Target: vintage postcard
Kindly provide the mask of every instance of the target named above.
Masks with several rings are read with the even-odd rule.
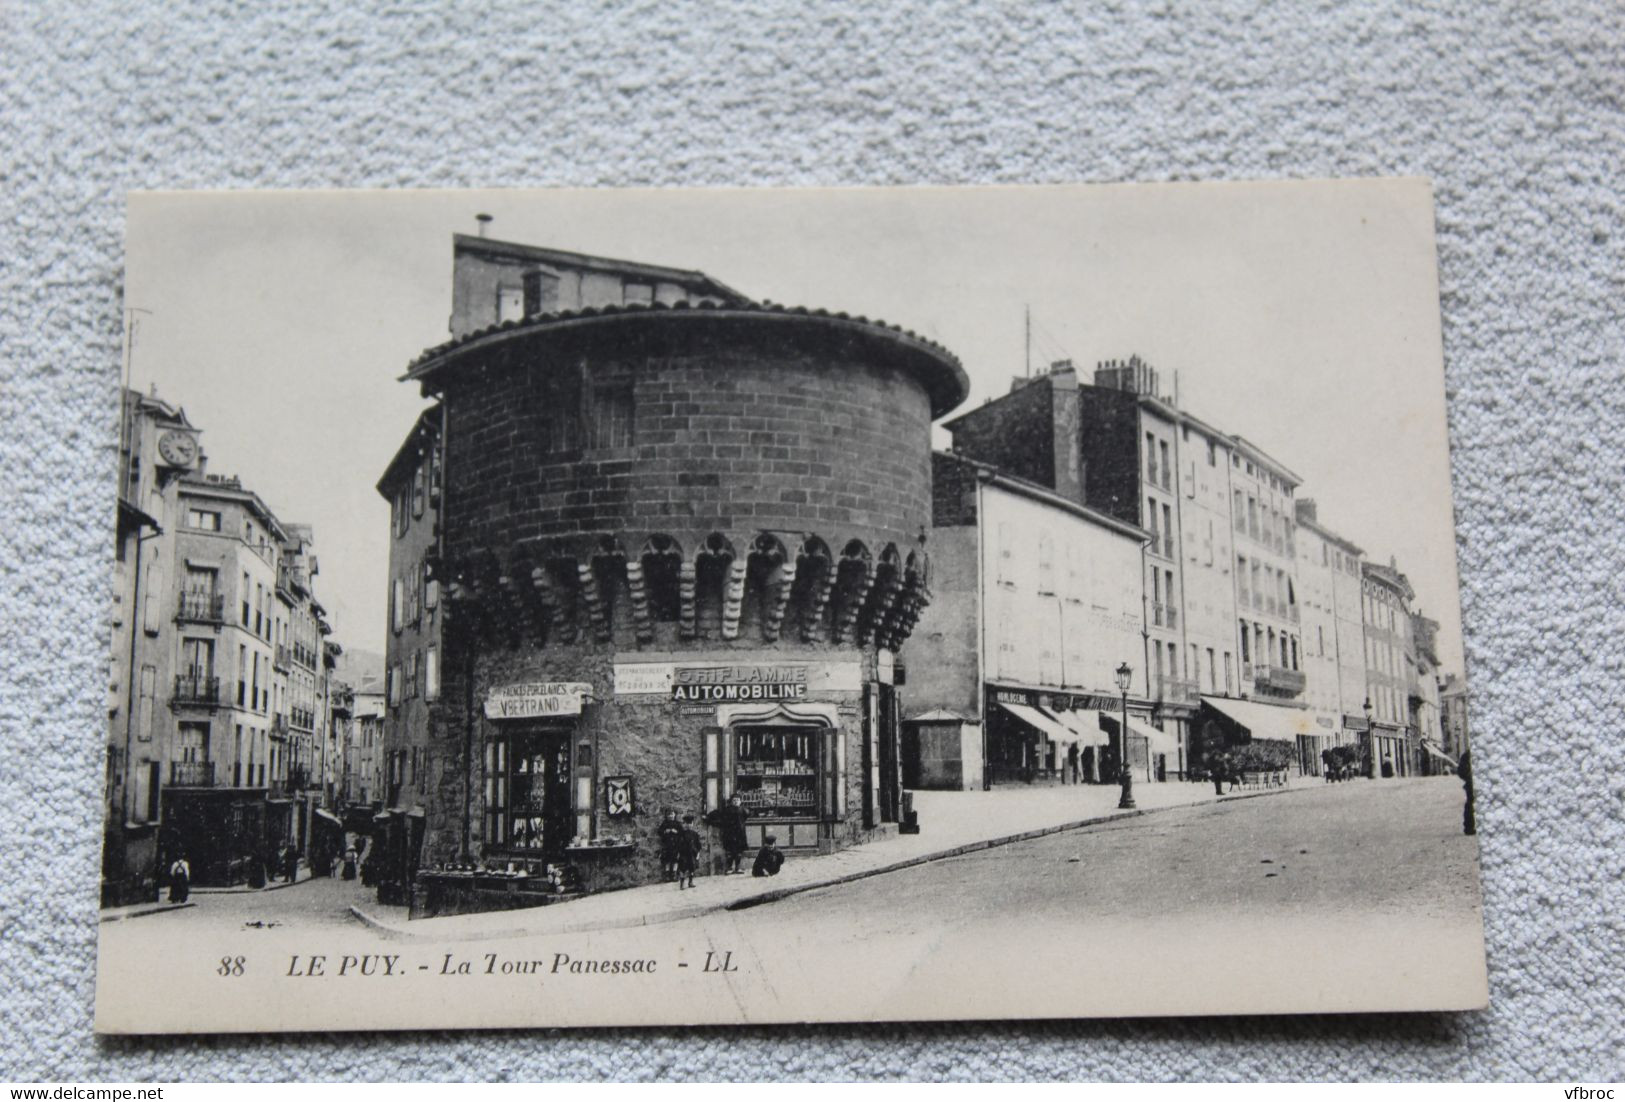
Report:
[[[1423,180],[1015,188],[139,194],[130,198],[96,1027],[119,1033],[738,1023],[1474,1009],[1487,1003],[1430,188]]]

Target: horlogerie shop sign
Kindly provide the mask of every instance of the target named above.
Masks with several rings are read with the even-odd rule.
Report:
[[[770,701],[803,699],[807,696],[808,674],[806,666],[717,666],[680,668],[675,671],[672,693],[672,702],[683,703]]]

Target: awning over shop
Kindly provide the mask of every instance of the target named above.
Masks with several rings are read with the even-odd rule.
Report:
[[[1421,748],[1431,756],[1449,764],[1452,769],[1458,768],[1457,760],[1444,751],[1442,747],[1430,740],[1421,739]]]
[[[1303,709],[1266,705],[1255,702],[1202,696],[1202,703],[1246,729],[1253,739],[1295,742],[1299,734],[1323,734],[1315,723],[1312,714]]]
[[[1166,755],[1172,759],[1177,760],[1179,749],[1177,736],[1173,733],[1161,730],[1137,720],[1131,713],[1128,724],[1131,734],[1146,738],[1153,752]]]
[[[904,717],[903,723],[962,723],[966,721],[967,717],[957,712],[945,709],[935,708],[916,715]]]
[[[1111,738],[1101,726],[1100,712],[1093,710],[1062,710],[1054,713],[1055,717],[1070,731],[1074,739],[1082,746],[1107,746]]]
[[[1078,737],[1073,732],[1045,713],[1028,705],[1000,702],[999,707],[1045,735],[1050,740],[1063,743],[1074,741]]]
[[[315,809],[315,813],[318,817],[327,819],[342,827],[342,822],[337,816],[327,809],[319,807]]]

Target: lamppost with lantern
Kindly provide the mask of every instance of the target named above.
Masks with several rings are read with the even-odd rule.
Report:
[[[1132,775],[1129,762],[1128,747],[1128,692],[1132,679],[1132,669],[1125,661],[1115,671],[1116,679],[1122,694],[1122,713],[1120,733],[1120,772],[1121,792],[1119,809],[1135,809],[1136,805],[1132,792]]]
[[[1377,774],[1377,750],[1376,737],[1373,722],[1373,707],[1369,694],[1363,702],[1362,710],[1367,726],[1366,732],[1367,736],[1366,742],[1367,746],[1366,772],[1368,779],[1374,779]]]

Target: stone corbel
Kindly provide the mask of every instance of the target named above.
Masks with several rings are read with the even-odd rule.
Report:
[[[679,636],[685,640],[693,640],[697,635],[697,568],[693,562],[683,562],[679,568]]]
[[[763,636],[766,641],[775,642],[779,637],[785,612],[796,577],[797,570],[795,560],[789,560],[770,573],[764,584],[764,589],[771,593],[771,601],[764,601]]]
[[[639,644],[647,644],[653,641],[654,630],[651,619],[645,575],[641,559],[629,559],[625,567],[630,597],[635,636]]]
[[[722,638],[726,640],[733,640],[738,637],[748,568],[748,564],[743,557],[736,557],[730,564],[724,591],[723,614],[721,630]]]

